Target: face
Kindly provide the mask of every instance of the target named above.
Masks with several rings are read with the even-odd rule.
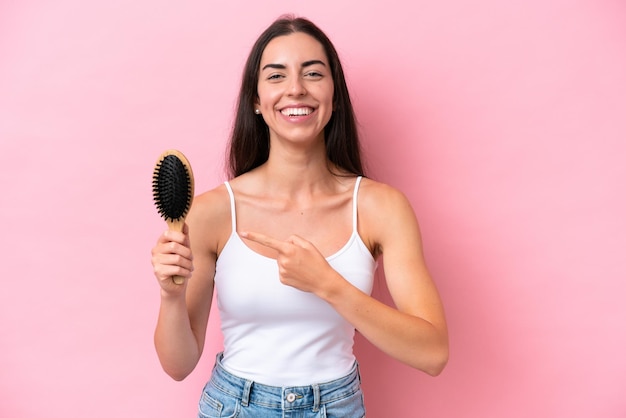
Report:
[[[262,55],[257,89],[258,97],[256,105],[269,128],[270,140],[283,140],[301,142],[319,140],[323,141],[324,128],[331,118],[333,109],[333,95],[334,85],[328,59],[321,44],[314,38],[306,34],[298,32],[289,35],[277,37],[268,43]]]

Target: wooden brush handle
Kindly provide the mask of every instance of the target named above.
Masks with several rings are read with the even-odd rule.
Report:
[[[177,221],[169,220],[167,220],[167,222],[169,230],[173,231],[182,232],[184,227],[185,219],[183,218]],[[184,283],[185,279],[184,277],[180,276],[172,276],[172,279],[175,284],[180,285]]]

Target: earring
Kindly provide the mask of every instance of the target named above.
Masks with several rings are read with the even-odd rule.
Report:
[[[255,109],[255,114],[259,115],[261,113],[260,109],[256,108],[258,109]]]

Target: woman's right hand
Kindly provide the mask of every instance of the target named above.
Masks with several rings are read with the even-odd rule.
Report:
[[[153,267],[154,274],[163,291],[170,295],[184,294],[188,280],[193,272],[193,258],[190,246],[188,234],[188,226],[185,224],[182,232],[167,230],[159,237],[156,244],[152,249],[152,255],[151,260]],[[173,280],[173,276],[179,276],[184,278],[184,284],[175,284]]]

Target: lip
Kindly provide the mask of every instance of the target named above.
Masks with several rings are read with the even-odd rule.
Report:
[[[310,117],[318,110],[314,107],[306,104],[298,103],[300,104],[291,104],[280,107],[282,108],[277,109],[282,118],[292,121],[301,121]],[[304,109],[302,108],[311,109],[310,113],[305,115],[286,115],[282,112],[287,109]]]
[[[304,108],[308,108],[313,109],[313,112],[316,108],[316,107],[312,105],[300,103],[296,104],[290,104],[284,105],[277,109],[280,111],[282,111],[286,109],[293,108],[297,109]]]

